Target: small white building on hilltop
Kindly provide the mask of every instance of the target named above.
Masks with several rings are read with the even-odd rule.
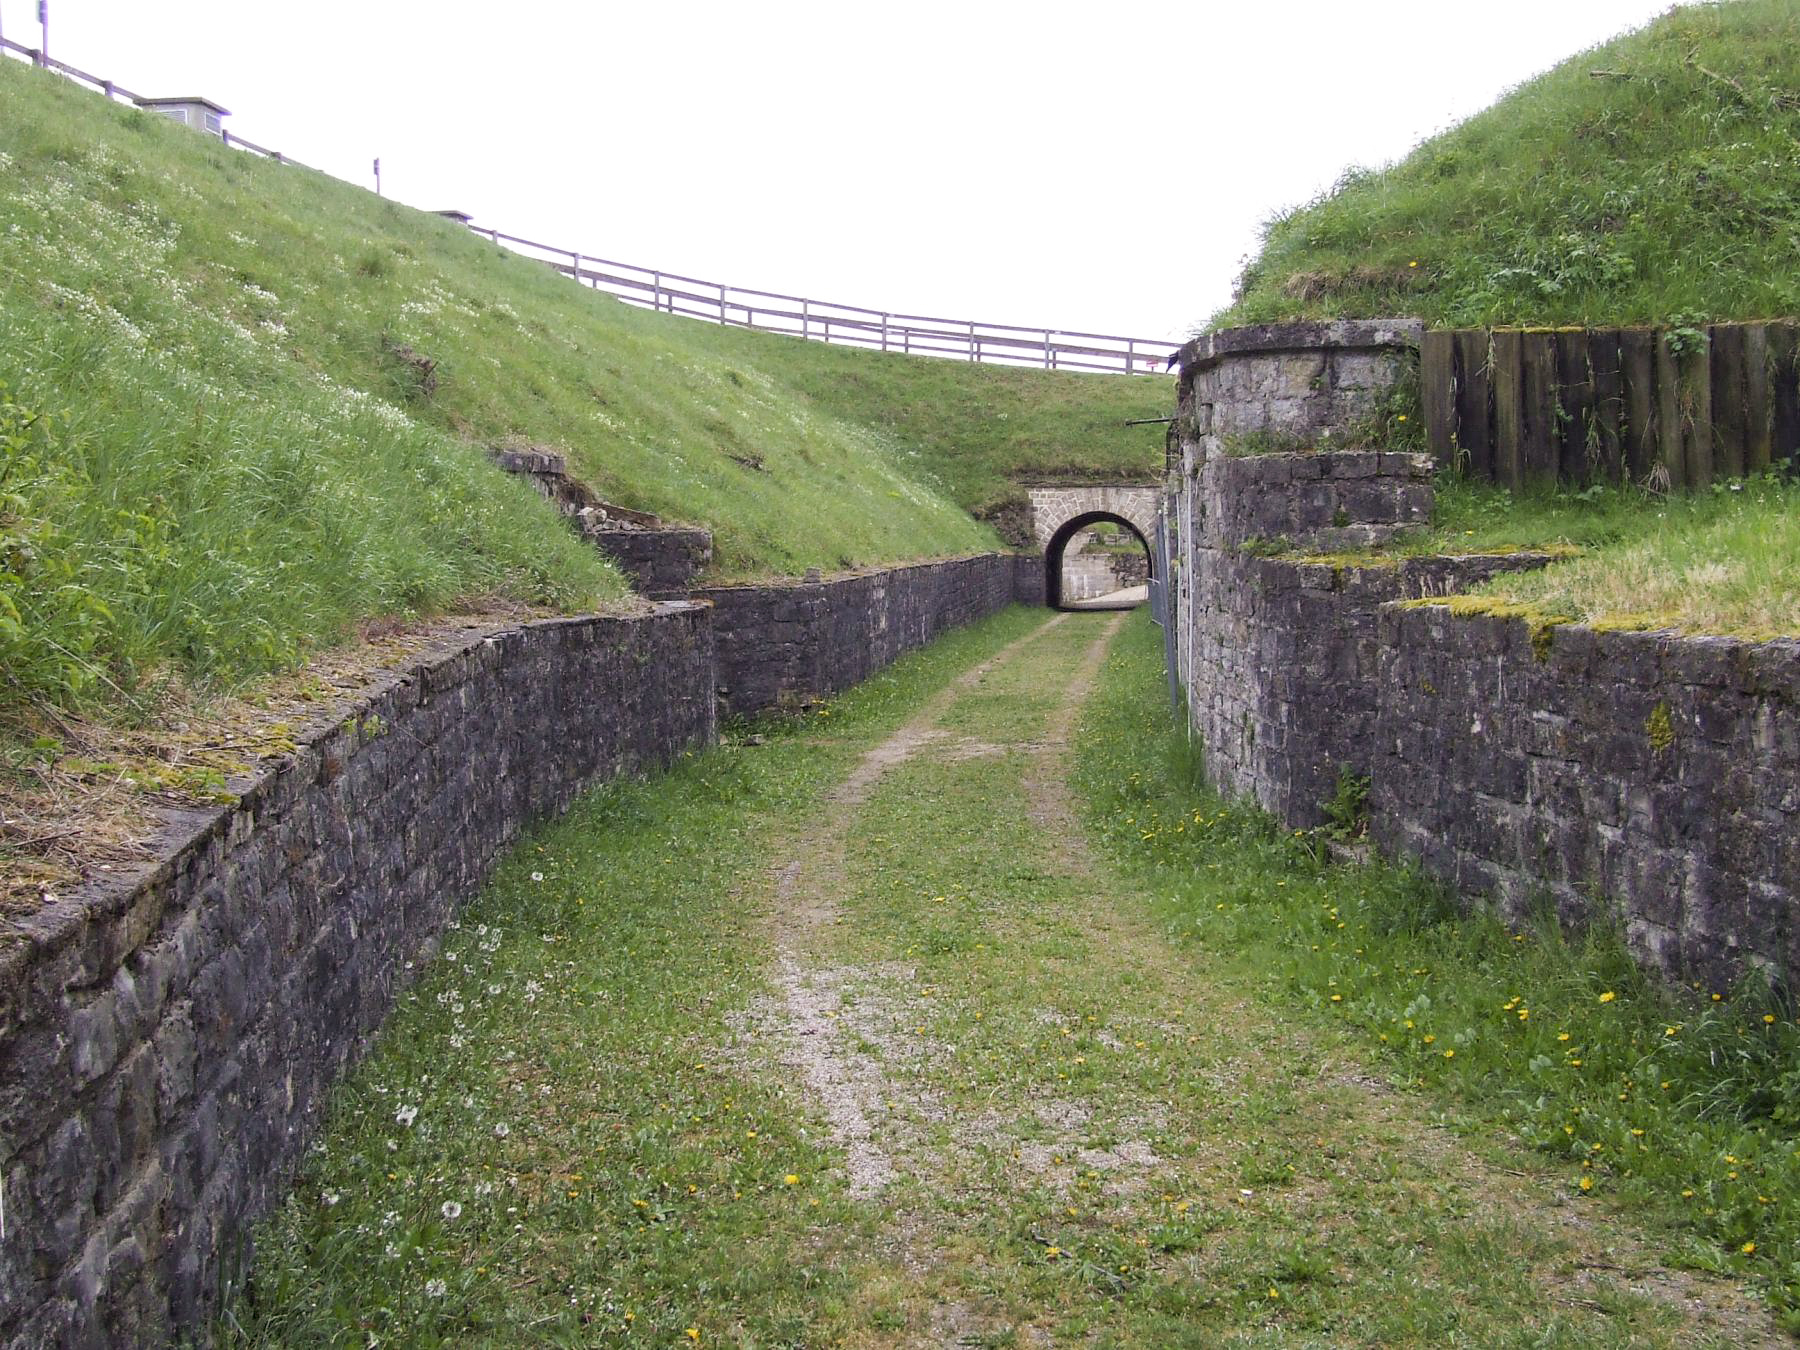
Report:
[[[207,99],[195,96],[168,98],[141,98],[137,100],[139,106],[159,113],[175,121],[211,135],[223,137],[223,119],[231,114],[229,110]]]

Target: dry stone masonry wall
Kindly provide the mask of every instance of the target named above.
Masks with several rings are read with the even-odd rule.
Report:
[[[638,593],[652,599],[676,599],[686,595],[696,579],[713,560],[712,533],[697,527],[668,526],[657,516],[603,502],[586,485],[568,474],[565,455],[538,449],[494,451],[493,458],[500,469],[524,478],[560,511],[583,536],[622,570]]]
[[[1379,617],[1381,709],[1372,758],[1372,824],[1383,846],[1420,858],[1434,871],[1472,892],[1498,895],[1515,913],[1547,898],[1568,918],[1623,900],[1622,920],[1634,950],[1660,970],[1724,981],[1750,967],[1800,974],[1795,885],[1800,881],[1800,640],[1766,642],[1533,624],[1428,606],[1384,609]]]
[[[1800,977],[1795,888],[1800,884],[1800,644],[1533,625],[1480,612],[1480,606],[1429,603],[1503,570],[1545,565],[1544,556],[1419,558],[1368,566],[1269,554],[1272,549],[1329,551],[1380,540],[1430,514],[1429,469],[1422,460],[1385,453],[1243,454],[1260,443],[1328,444],[1364,424],[1401,368],[1416,325],[1372,323],[1267,326],[1213,335],[1184,348],[1180,403],[1171,432],[1164,534],[1174,560],[1167,595],[1174,666],[1211,777],[1220,788],[1253,797],[1292,826],[1318,825],[1341,772],[1368,780],[1371,834],[1390,851],[1415,857],[1468,894],[1490,894],[1515,913],[1548,899],[1568,918],[1617,917],[1640,959],[1668,975],[1726,980],[1752,966]]]
[[[639,618],[575,618],[480,634],[384,678],[351,713],[320,729],[284,764],[242,784],[235,805],[190,815],[173,829],[162,861],[144,875],[71,898],[22,922],[0,954],[0,1168],[7,1218],[0,1250],[0,1342],[24,1346],[157,1345],[200,1327],[223,1274],[238,1259],[249,1223],[278,1201],[316,1124],[328,1087],[373,1034],[450,916],[526,821],[560,810],[588,783],[653,767],[714,734],[712,641],[707,610],[679,604]]]
[[[1042,584],[1040,559],[992,555],[792,586],[725,588],[636,617],[583,617],[464,636],[376,682],[352,711],[315,730],[287,762],[233,786],[235,804],[174,820],[156,866],[68,897],[0,935],[0,1345],[151,1346],[202,1333],[223,1277],[243,1263],[249,1226],[282,1198],[334,1080],[362,1051],[452,915],[527,821],[562,810],[587,784],[649,769],[713,738],[719,710],[746,711],[843,689],[949,628],[988,615]]]
[[[1024,574],[1041,572],[1039,560],[1011,555],[984,555],[973,558],[905,567],[811,583],[714,588],[695,593],[713,605],[720,707],[728,713],[745,714],[846,689],[949,629],[992,614],[1012,603]],[[1032,582],[1023,580],[1027,597]]]

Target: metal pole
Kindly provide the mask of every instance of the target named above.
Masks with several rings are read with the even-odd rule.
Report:
[[[810,325],[809,308],[810,302],[803,298],[802,305],[803,337],[810,337]]]
[[[378,196],[382,196],[381,177],[381,165],[378,157],[373,160],[373,171],[375,186],[375,190]]]
[[[890,316],[884,313],[882,317],[881,342],[881,350],[885,352],[888,350],[889,342],[889,334],[888,329]]]
[[[727,311],[727,305],[726,286],[722,283],[718,285],[719,299],[720,322],[722,326],[727,324],[728,320]]]
[[[660,312],[662,307],[662,301],[660,279],[660,271],[653,271],[653,310]]]
[[[49,29],[48,0],[39,0],[38,7],[38,15],[41,31],[39,64],[46,67],[50,58],[49,54],[48,33]]]
[[[572,266],[572,275],[577,284],[581,285],[581,270],[582,256],[577,252],[571,252]]]
[[[1044,330],[1044,357],[1043,364],[1045,369],[1051,369],[1053,365],[1053,360],[1051,344],[1051,330]]]

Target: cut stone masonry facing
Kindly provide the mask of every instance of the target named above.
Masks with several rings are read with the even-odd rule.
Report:
[[[542,450],[503,450],[492,452],[495,463],[505,471],[525,478],[569,519],[572,525],[625,573],[638,593],[652,599],[681,599],[713,559],[711,532],[697,527],[670,527],[653,514],[626,509],[600,500],[587,486],[568,474],[565,455]]]
[[[1278,547],[1328,552],[1378,541],[1430,515],[1430,463],[1384,452],[1228,456],[1234,434],[1275,433],[1322,446],[1362,421],[1387,393],[1417,325],[1374,322],[1266,326],[1212,335],[1184,348],[1180,408],[1171,430],[1166,527],[1174,562],[1168,600],[1177,674],[1211,779],[1224,790],[1251,796],[1293,827],[1317,825],[1342,772],[1367,781],[1370,834],[1388,851],[1414,857],[1467,895],[1490,894],[1515,916],[1546,898],[1569,920],[1616,916],[1640,960],[1669,976],[1727,982],[1749,967],[1800,976],[1800,640],[1768,642],[1542,625],[1429,603],[1499,572],[1548,564],[1544,555],[1415,558],[1353,565],[1266,554]]]
[[[1039,559],[989,555],[793,585],[713,589],[706,603],[662,605],[642,617],[581,617],[460,635],[375,682],[354,706],[305,734],[295,755],[231,786],[239,800],[221,809],[173,813],[155,864],[80,890],[0,933],[0,1345],[25,1347],[155,1345],[203,1334],[224,1276],[243,1273],[250,1226],[283,1198],[335,1079],[362,1053],[399,994],[433,953],[444,926],[524,824],[563,809],[588,784],[649,769],[713,738],[718,710],[745,711],[839,691],[952,627],[995,612],[1042,580]]]

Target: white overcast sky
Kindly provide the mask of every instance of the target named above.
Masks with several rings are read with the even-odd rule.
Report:
[[[1666,0],[1365,0],[1361,3],[1175,0],[1135,3],[713,3],[551,4],[530,0],[310,0],[50,0],[51,55],[146,95],[199,93],[232,108],[234,132],[360,184],[379,154],[386,194],[422,208],[458,207],[501,229],[600,256],[750,286],[899,311],[1152,337],[1182,337],[1223,303],[1262,218],[1328,187],[1346,165],[1384,163],[1563,57],[1666,10]],[[0,0],[0,31],[36,46],[36,0]]]

